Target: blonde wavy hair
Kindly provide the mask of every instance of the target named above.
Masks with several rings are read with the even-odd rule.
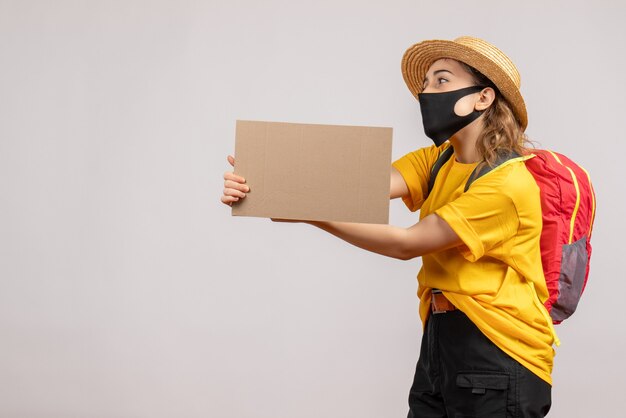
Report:
[[[476,144],[476,148],[482,158],[480,164],[486,164],[493,167],[500,156],[509,155],[514,152],[520,155],[524,155],[529,154],[533,144],[522,129],[511,108],[494,83],[476,69],[462,62],[459,62],[473,78],[477,85],[489,87],[493,88],[496,93],[494,101],[489,108],[484,111],[482,119],[483,123],[483,129],[478,138]]]

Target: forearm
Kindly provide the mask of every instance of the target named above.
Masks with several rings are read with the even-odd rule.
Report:
[[[381,224],[350,223],[344,222],[331,222],[311,221],[306,223],[308,223],[326,231],[349,243],[366,250],[390,257],[400,259],[407,259],[406,249],[405,247],[407,240],[407,230],[403,228]]]
[[[436,215],[430,215],[408,229],[388,225],[338,222],[330,222],[312,221],[306,222],[324,230],[340,238],[345,241],[363,249],[390,257],[405,260],[431,253],[440,251],[462,245],[462,242],[456,233],[450,228],[446,222]]]

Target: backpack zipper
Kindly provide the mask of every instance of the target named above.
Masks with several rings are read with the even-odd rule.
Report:
[[[558,163],[564,166],[570,173],[575,187],[576,193],[576,201],[574,209],[571,217],[570,226],[569,244],[573,243],[573,236],[576,216],[579,208],[580,202],[580,192],[577,178],[575,174],[571,168],[562,163],[558,156],[554,152],[547,150],[555,159]]]

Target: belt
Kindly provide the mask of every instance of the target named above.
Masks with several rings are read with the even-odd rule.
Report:
[[[441,313],[445,313],[449,311],[452,311],[457,309],[444,295],[441,291],[437,289],[433,289],[432,293],[431,304],[431,312],[435,314]]]

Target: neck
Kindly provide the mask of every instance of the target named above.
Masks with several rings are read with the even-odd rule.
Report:
[[[482,159],[476,148],[476,143],[482,128],[482,122],[479,118],[462,129],[452,136],[449,140],[451,144],[454,148],[454,152],[456,160],[461,163],[468,164],[478,162]]]

